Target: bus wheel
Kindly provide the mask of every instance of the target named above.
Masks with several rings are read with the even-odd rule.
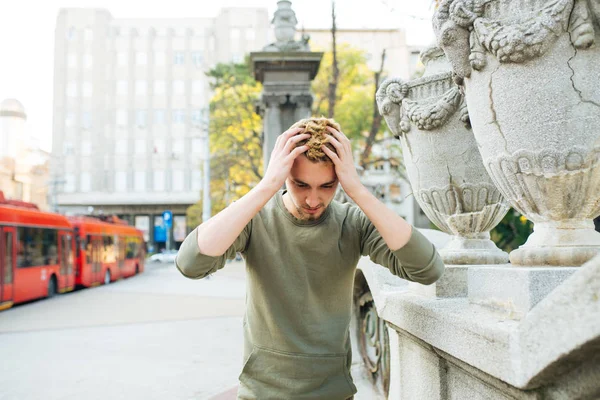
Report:
[[[111,275],[110,270],[106,270],[104,280],[104,284],[106,285],[110,284],[111,280]]]
[[[48,287],[47,297],[50,298],[55,296],[57,292],[57,286],[56,277],[53,275],[49,278]]]

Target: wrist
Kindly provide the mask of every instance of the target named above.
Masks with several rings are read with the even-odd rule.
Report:
[[[344,187],[344,190],[349,197],[356,203],[358,203],[358,199],[366,194],[370,194],[370,193],[366,187],[360,182],[359,182],[354,185],[348,187],[348,188]]]
[[[256,189],[267,193],[271,195],[272,196],[283,187],[277,182],[275,182],[264,178],[257,184]]]

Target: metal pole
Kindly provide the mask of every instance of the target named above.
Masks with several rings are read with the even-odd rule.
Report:
[[[211,216],[211,208],[210,185],[210,157],[209,134],[209,112],[207,108],[204,115],[205,123],[204,136],[205,140],[204,147],[204,163],[203,168],[204,172],[203,183],[203,211],[202,216],[203,222],[207,221]]]

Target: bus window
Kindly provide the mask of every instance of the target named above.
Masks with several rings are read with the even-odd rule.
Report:
[[[86,240],[86,264],[91,264],[92,262],[92,240],[91,235],[87,235]]]
[[[48,265],[54,265],[58,263],[58,237],[57,230],[51,229],[23,227],[17,228],[17,267],[30,267]]]
[[[4,284],[8,284],[12,283],[13,253],[13,232],[5,232],[4,240],[5,246],[5,253],[4,251],[5,259],[4,282]]]

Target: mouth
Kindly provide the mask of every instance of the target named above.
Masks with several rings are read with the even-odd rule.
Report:
[[[303,207],[303,210],[308,213],[310,214],[314,214],[318,212],[321,208],[322,207],[313,208],[309,208]]]

